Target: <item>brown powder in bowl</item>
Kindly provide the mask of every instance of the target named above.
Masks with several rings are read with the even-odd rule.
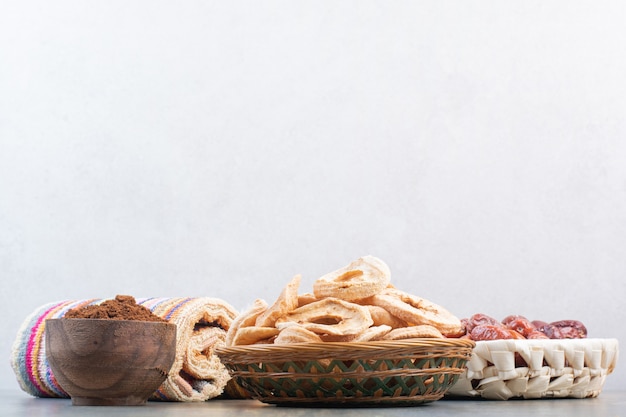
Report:
[[[137,304],[134,297],[126,295],[118,295],[112,300],[107,300],[98,305],[90,305],[78,308],[72,309],[66,312],[63,318],[84,318],[99,319],[122,320],[152,321],[157,322],[167,322],[164,319],[154,314],[147,308]]]

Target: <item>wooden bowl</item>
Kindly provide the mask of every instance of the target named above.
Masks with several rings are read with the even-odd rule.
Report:
[[[143,405],[165,380],[175,358],[176,344],[176,325],[172,323],[123,320],[62,318],[46,320],[45,332],[46,354],[53,374],[61,387],[70,395],[73,405]]]

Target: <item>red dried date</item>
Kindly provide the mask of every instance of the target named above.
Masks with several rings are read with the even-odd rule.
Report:
[[[462,327],[464,330],[465,334],[469,333],[468,328],[469,327],[468,325],[469,319],[467,318],[463,318],[461,319],[460,319]]]
[[[510,339],[517,339],[521,338],[530,339],[578,339],[587,337],[587,330],[581,321],[573,320],[563,320],[550,323],[538,320],[530,321],[525,316],[515,315],[510,315],[500,322],[489,316],[481,313],[477,313],[467,319],[463,319],[462,323],[466,331],[465,337],[476,341],[485,340]]]
[[[563,320],[550,323],[548,329],[544,332],[549,338],[554,339],[578,339],[587,337],[587,330],[583,323],[579,321],[575,320]]]
[[[505,327],[509,329],[517,332],[527,338],[530,333],[538,329],[526,318],[522,316],[516,315],[510,315],[505,318],[502,322]]]
[[[480,313],[476,313],[469,318],[465,324],[467,333],[471,333],[474,328],[478,326],[487,325],[491,325],[501,327],[503,327],[499,321],[487,315]]]
[[[508,329],[503,328],[501,325],[482,324],[474,327],[471,331],[470,338],[475,341],[492,340],[507,339],[511,339],[512,336]]]
[[[527,338],[519,332],[513,329],[507,329],[512,339],[521,339],[525,340]]]
[[[549,339],[558,339],[558,331],[555,327],[548,323],[541,327],[540,331],[546,335]]]
[[[534,320],[530,323],[533,325],[538,329],[536,330],[538,330],[543,332],[543,328],[550,325],[549,324],[549,323],[539,320]]]
[[[525,337],[528,339],[549,339],[549,337],[545,334],[542,332],[538,330],[535,330],[531,332]]]
[[[526,318],[526,317],[519,315],[510,315],[506,317],[500,322],[505,326],[508,327],[508,324],[513,321],[520,319],[522,319],[528,321]]]

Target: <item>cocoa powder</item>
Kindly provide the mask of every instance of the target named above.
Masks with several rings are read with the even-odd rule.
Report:
[[[122,320],[153,321],[156,322],[167,322],[164,319],[154,314],[146,307],[137,304],[134,297],[127,295],[116,295],[115,299],[105,301],[98,305],[89,305],[67,311],[63,317],[66,318],[82,318],[99,319]]]

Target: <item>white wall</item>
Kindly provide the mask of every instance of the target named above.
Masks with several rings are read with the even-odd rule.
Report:
[[[383,258],[390,265],[396,286],[435,301],[462,317],[480,311],[501,318],[512,313],[548,320],[575,318],[587,323],[591,337],[615,337],[626,343],[626,255],[626,7],[623,2],[539,1],[507,2],[355,2],[69,1],[3,1],[0,16],[0,267],[3,313],[0,344],[0,388],[18,388],[8,360],[15,333],[25,316],[41,304],[57,300],[130,294],[137,296],[210,296],[223,298],[241,310],[258,297],[272,301],[294,273],[304,274],[302,293],[311,289],[313,279],[367,253]],[[626,387],[626,369],[621,362],[605,386],[606,390]]]

